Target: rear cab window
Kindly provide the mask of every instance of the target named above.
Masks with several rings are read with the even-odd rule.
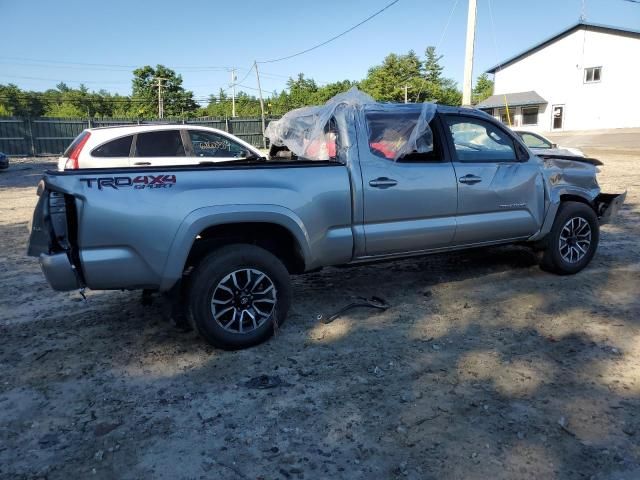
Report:
[[[185,157],[185,150],[179,130],[160,130],[141,133],[137,134],[135,153],[135,157]]]
[[[94,157],[129,157],[133,138],[133,135],[129,135],[105,143],[99,146],[90,153]]]
[[[366,110],[365,115],[368,131],[368,141],[370,152],[377,157],[394,160],[398,153],[407,143],[418,121],[421,110],[413,105],[409,107],[403,107],[385,110]],[[443,152],[438,132],[437,124],[435,116],[429,124],[428,129],[416,140],[416,148],[412,152],[397,159],[399,162],[414,161],[418,162],[425,161],[443,161]]]

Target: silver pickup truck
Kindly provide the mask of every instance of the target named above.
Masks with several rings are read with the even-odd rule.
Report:
[[[473,109],[430,105],[427,117],[424,105],[335,102],[328,118],[313,111],[304,114],[322,123],[323,138],[297,138],[304,151],[286,148],[293,135],[307,135],[312,128],[297,130],[287,122],[280,140],[275,133],[270,157],[183,166],[48,171],[38,186],[39,199],[32,222],[28,254],[38,257],[47,281],[55,290],[90,289],[143,289],[175,294],[196,331],[210,343],[223,348],[243,348],[266,340],[285,319],[291,303],[290,274],[300,274],[324,267],[390,259],[499,244],[526,243],[542,252],[541,267],[559,274],[573,274],[586,267],[595,253],[599,238],[599,226],[616,213],[626,194],[602,194],[596,180],[597,160],[586,158],[542,158],[533,154],[516,135],[488,115]],[[167,125],[172,129],[188,129],[189,125]]]

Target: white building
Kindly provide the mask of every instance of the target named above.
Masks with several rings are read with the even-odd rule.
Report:
[[[640,32],[613,27],[588,23],[579,23],[488,70],[494,77],[494,95],[476,105],[506,123],[516,127],[540,131],[605,129],[612,128],[640,127]]]

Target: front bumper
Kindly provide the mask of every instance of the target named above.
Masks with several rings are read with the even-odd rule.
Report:
[[[48,283],[54,290],[63,291],[75,290],[81,287],[75,268],[69,260],[68,256],[65,252],[48,255],[43,253],[39,257],[39,262],[44,275]]]
[[[606,193],[598,195],[595,200],[596,208],[600,224],[605,224],[609,222],[614,218],[624,202],[627,193],[626,191],[621,194],[608,194]]]

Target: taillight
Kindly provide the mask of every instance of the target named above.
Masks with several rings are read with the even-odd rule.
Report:
[[[68,158],[65,163],[65,169],[79,169],[79,163],[78,161],[80,153],[90,137],[91,134],[88,131],[86,134],[70,153]]]

